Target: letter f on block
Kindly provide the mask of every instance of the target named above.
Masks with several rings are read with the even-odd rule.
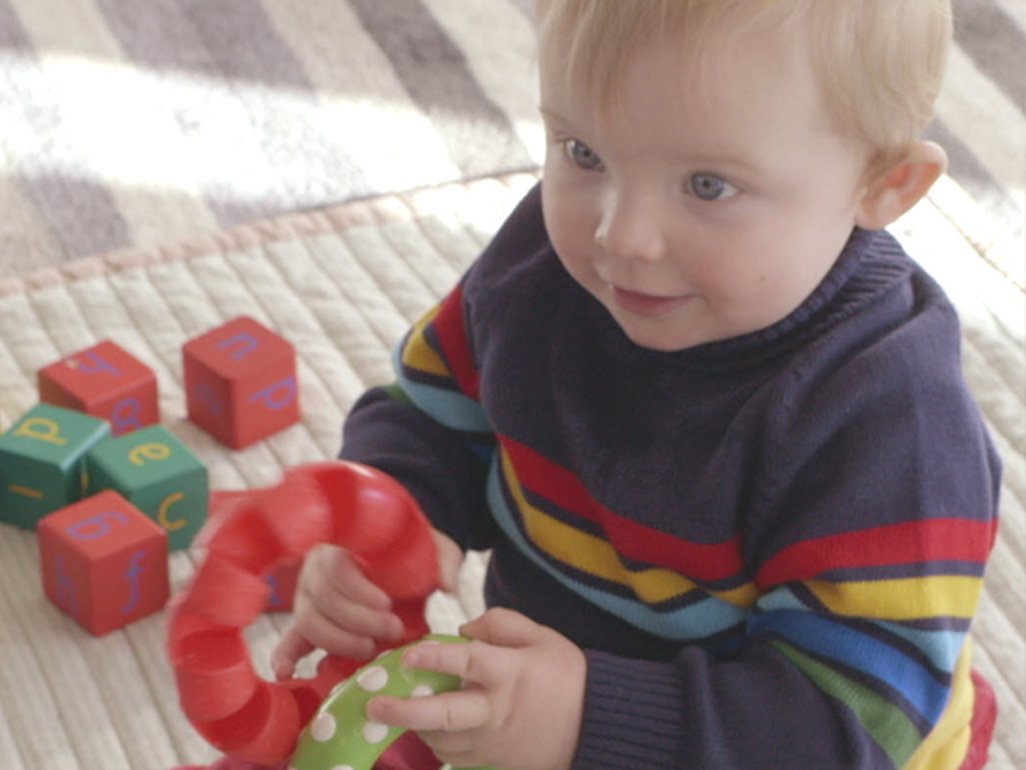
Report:
[[[145,551],[138,551],[132,558],[129,569],[125,572],[124,576],[129,582],[129,599],[126,605],[121,608],[121,613],[126,614],[134,610],[138,604],[140,592],[139,585],[139,577],[142,573],[143,569],[140,563],[145,556]]]
[[[56,588],[58,604],[64,607],[73,618],[78,618],[77,608],[75,600],[75,591],[73,582],[64,572],[63,560],[59,556],[56,560]]]

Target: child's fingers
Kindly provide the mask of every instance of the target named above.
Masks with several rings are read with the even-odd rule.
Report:
[[[440,588],[447,593],[453,593],[457,589],[459,570],[463,560],[463,553],[457,543],[440,531],[432,529],[432,535],[436,546],[439,569],[439,578]]]
[[[508,676],[507,654],[503,649],[478,642],[437,643],[429,642],[413,646],[403,654],[402,663],[406,668],[431,670],[456,676],[466,683],[471,683],[487,688],[503,682]]]
[[[544,627],[516,611],[502,608],[493,608],[478,618],[460,627],[459,631],[461,635],[499,647],[518,648],[525,647],[538,642],[548,630]]]
[[[373,699],[367,704],[367,717],[374,721],[419,732],[432,732],[451,733],[477,729],[487,724],[490,714],[490,707],[487,697],[479,690],[470,689],[440,694],[435,696],[405,699],[380,696]]]
[[[295,664],[304,657],[312,652],[315,648],[298,630],[294,624],[288,627],[273,651],[271,657],[271,666],[277,680],[290,679],[295,670]]]
[[[388,594],[368,579],[358,565],[345,550],[337,546],[322,544],[312,557],[322,565],[311,564],[310,570],[310,584],[323,594],[334,592],[344,596],[359,604],[383,611],[392,610],[392,601]],[[329,585],[321,584],[325,576],[329,581]],[[326,569],[322,562],[327,562]]]
[[[296,660],[314,649],[322,649],[330,654],[362,660],[370,659],[375,654],[376,648],[375,642],[370,636],[354,633],[348,628],[338,626],[330,619],[315,609],[309,608],[296,616],[279,645],[292,645],[284,648],[282,654],[287,661],[295,651],[303,652]],[[302,639],[302,643],[293,640],[292,632]]]
[[[332,626],[358,636],[395,640],[401,638],[405,628],[400,618],[393,613],[373,608],[355,601],[350,596],[336,592],[310,597],[314,612],[320,615]]]

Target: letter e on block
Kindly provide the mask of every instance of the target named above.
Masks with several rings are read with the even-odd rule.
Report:
[[[207,517],[209,488],[207,468],[190,449],[164,426],[152,426],[103,442],[92,448],[86,456],[89,494],[109,489],[117,492],[167,532],[171,552],[187,548]]]
[[[169,596],[168,555],[168,537],[164,530],[116,492],[108,490],[61,509],[43,518],[37,529],[44,591],[49,600],[94,635],[100,636],[162,609]]]
[[[183,347],[183,362],[188,414],[190,420],[233,449],[241,449],[293,424],[300,419],[299,397],[294,347],[287,340],[251,318],[239,317],[187,342]]]

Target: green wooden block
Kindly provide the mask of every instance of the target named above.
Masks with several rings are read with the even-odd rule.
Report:
[[[77,501],[83,496],[86,454],[93,446],[110,437],[110,424],[106,421],[77,411],[40,403],[24,414],[0,439],[0,521],[27,529],[34,529],[41,517]]]
[[[208,475],[205,466],[180,440],[164,427],[158,425],[135,431],[97,445],[88,454],[86,459],[90,494],[112,488],[167,531],[170,551],[185,549],[207,518],[208,504]]]

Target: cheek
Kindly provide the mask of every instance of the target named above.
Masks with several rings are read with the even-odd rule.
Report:
[[[582,252],[588,250],[593,242],[592,235],[594,228],[588,206],[579,197],[569,196],[565,192],[551,186],[543,186],[543,212],[547,232],[554,247],[562,259],[574,261],[582,258]]]

